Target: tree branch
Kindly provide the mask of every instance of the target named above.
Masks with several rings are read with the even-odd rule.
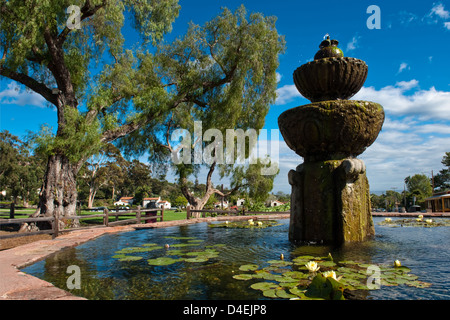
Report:
[[[4,76],[12,80],[14,80],[24,85],[30,89],[44,97],[48,101],[57,107],[57,95],[52,94],[52,90],[51,90],[44,84],[40,82],[25,74],[16,72],[2,66],[0,66],[0,75]]]

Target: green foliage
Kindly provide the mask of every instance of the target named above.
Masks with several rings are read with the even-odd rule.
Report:
[[[426,198],[430,197],[433,191],[430,179],[426,175],[422,174],[416,174],[405,178],[405,181],[407,189],[412,196],[416,197],[417,202],[423,206]]]
[[[37,191],[41,185],[41,181],[44,174],[45,164],[42,158],[37,155],[32,155],[32,150],[28,142],[23,142],[16,136],[11,135],[8,131],[0,131],[0,191],[7,190],[8,196],[12,196],[15,202],[19,196],[26,202],[32,201],[37,202],[38,198]]]
[[[446,152],[441,162],[446,168],[442,169],[439,173],[434,176],[434,187],[439,191],[445,191],[450,189],[450,152]]]
[[[52,133],[51,129],[46,126],[42,126],[40,132],[34,135],[34,141],[36,145],[36,151],[41,155],[46,157],[57,154],[65,154],[72,163],[76,164],[81,160],[86,159],[92,155],[99,152],[102,146],[100,139],[101,137],[99,122],[95,121],[89,123],[83,115],[79,113],[77,109],[66,107],[64,112],[66,123],[61,129],[61,133],[56,135]]]
[[[261,291],[263,296],[271,298],[294,299],[308,300],[312,299],[343,300],[345,292],[360,290],[376,290],[376,286],[370,287],[366,285],[371,274],[367,268],[374,266],[380,268],[380,278],[381,286],[394,286],[405,285],[418,288],[426,288],[432,284],[420,281],[418,276],[411,274],[411,270],[406,267],[395,267],[391,265],[367,263],[355,261],[334,261],[330,254],[326,257],[302,256],[295,257],[292,261],[280,260],[273,260],[267,261],[268,266],[264,267],[253,265],[242,265],[239,270],[246,273],[234,274],[233,278],[240,281],[257,281],[250,285],[252,289]],[[304,265],[311,261],[316,262],[320,267],[319,272],[310,272]]]

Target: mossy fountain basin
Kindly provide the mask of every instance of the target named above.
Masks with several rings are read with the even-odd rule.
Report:
[[[317,102],[290,109],[282,113],[278,120],[280,130],[287,145],[299,155],[307,160],[319,160],[342,159],[359,156],[376,140],[384,122],[385,116],[382,106],[374,102],[353,100],[334,100]]]
[[[160,229],[154,229],[106,235],[75,248],[66,249],[44,260],[21,270],[52,283],[58,287],[67,290],[67,267],[73,265],[79,266],[81,271],[81,289],[70,290],[73,294],[91,299],[107,299],[124,300],[128,299],[169,300],[203,299],[210,300],[300,299],[311,298],[311,291],[307,293],[317,275],[322,275],[314,282],[320,284],[326,271],[334,271],[344,288],[344,299],[449,299],[450,271],[449,265],[450,249],[442,244],[442,238],[448,235],[448,227],[422,228],[394,228],[380,224],[384,218],[374,218],[377,235],[373,240],[336,247],[314,244],[294,245],[286,237],[289,226],[289,220],[277,220],[277,224],[267,228],[212,228],[206,223]],[[365,290],[368,266],[378,266],[381,271],[381,288],[377,290]],[[305,266],[310,261],[316,261],[320,268],[316,274],[310,273]],[[395,268],[393,263],[396,259],[402,262],[402,269]],[[331,283],[335,280],[324,279]]]

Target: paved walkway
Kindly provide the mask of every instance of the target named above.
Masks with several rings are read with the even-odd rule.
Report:
[[[149,224],[132,225],[122,226],[96,228],[69,232],[64,234],[53,240],[42,240],[16,247],[8,250],[0,251],[0,300],[86,300],[83,298],[75,296],[68,292],[58,288],[47,282],[30,275],[21,272],[20,269],[39,261],[56,252],[65,248],[74,247],[108,233],[113,233],[131,231],[144,228],[159,228],[184,225],[205,222],[232,220],[263,219],[282,219],[289,218],[289,214],[277,214],[275,215],[244,216],[228,217],[202,218],[196,219],[160,222]]]
[[[425,213],[419,212],[404,213],[390,212],[372,212],[373,217],[419,217],[417,216],[421,215],[424,217],[450,217],[450,212],[429,212]]]

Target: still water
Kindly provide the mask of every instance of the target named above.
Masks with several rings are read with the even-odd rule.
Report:
[[[106,235],[77,247],[64,250],[22,270],[27,273],[52,283],[56,286],[88,299],[155,299],[159,300],[188,299],[216,300],[225,299],[265,299],[261,292],[249,288],[251,282],[233,279],[233,275],[238,274],[240,266],[244,264],[255,264],[264,268],[269,260],[279,259],[282,253],[287,262],[301,255],[325,256],[331,253],[335,261],[348,260],[357,260],[369,264],[392,263],[397,259],[422,281],[433,283],[430,288],[415,288],[402,285],[394,287],[382,286],[380,290],[367,291],[363,298],[368,299],[390,299],[398,300],[423,299],[431,300],[450,299],[450,227],[425,228],[421,227],[393,227],[377,225],[383,218],[374,218],[376,237],[371,241],[336,248],[318,245],[296,246],[288,241],[289,220],[279,220],[279,225],[263,229],[234,229],[212,228],[205,223],[193,225],[158,229],[153,229]],[[170,265],[149,265],[148,260],[160,257],[165,250],[174,250],[177,244],[188,243],[178,237],[187,237],[198,244],[191,249],[196,250],[214,247],[218,256],[203,262],[194,262],[180,261]],[[122,248],[143,246],[144,244],[157,246],[162,249],[135,254],[143,258],[138,261],[121,261],[114,257]],[[68,290],[67,282],[72,273],[67,273],[67,268],[72,265],[79,267],[81,289]],[[165,244],[170,245],[170,249],[164,248]]]

